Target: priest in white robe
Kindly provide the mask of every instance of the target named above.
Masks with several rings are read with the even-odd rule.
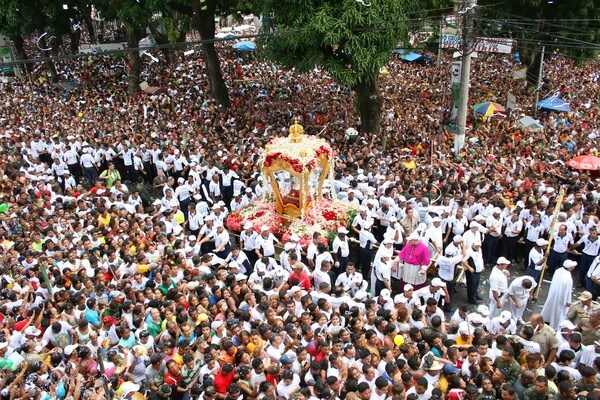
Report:
[[[557,269],[552,279],[547,298],[541,313],[544,321],[555,330],[558,330],[559,323],[565,319],[570,305],[572,297],[573,281],[571,273],[573,269],[577,266],[577,262],[570,260],[565,260],[562,268]]]

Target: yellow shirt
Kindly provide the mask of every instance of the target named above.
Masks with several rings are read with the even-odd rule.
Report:
[[[102,214],[98,218],[100,225],[107,226],[110,224],[111,219],[111,215],[109,214],[107,214],[105,218]]]

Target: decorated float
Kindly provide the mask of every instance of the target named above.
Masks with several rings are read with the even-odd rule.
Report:
[[[340,226],[347,227],[358,210],[355,206],[338,200],[332,194],[332,188],[334,153],[330,145],[323,139],[305,135],[303,127],[296,121],[289,129],[289,136],[271,139],[265,147],[259,160],[260,171],[268,187],[265,195],[253,203],[229,215],[226,222],[230,231],[239,232],[248,221],[258,233],[263,225],[269,226],[272,232],[285,243],[294,234],[298,236],[302,246],[308,246],[314,232],[320,232],[323,237],[331,239]]]

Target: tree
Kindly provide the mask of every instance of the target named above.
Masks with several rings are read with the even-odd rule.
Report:
[[[484,17],[485,25],[479,28],[492,27],[496,31],[494,36],[509,35],[517,40],[517,49],[521,54],[523,62],[529,65],[527,76],[529,83],[536,86],[538,73],[541,66],[541,49],[542,45],[546,46],[546,53],[556,52],[581,59],[593,58],[598,54],[600,38],[600,8],[595,5],[596,1],[592,0],[549,1],[545,0],[513,0],[501,3],[490,0],[481,0],[479,14]]]
[[[194,25],[200,34],[202,41],[202,47],[205,58],[207,73],[211,87],[211,93],[215,99],[218,105],[224,108],[230,108],[231,104],[226,84],[223,78],[219,58],[214,45],[215,31],[215,20],[217,0],[199,0],[193,2],[194,20]]]
[[[274,34],[259,41],[266,57],[287,67],[294,67],[301,72],[309,71],[318,66],[325,68],[340,84],[348,85],[356,93],[356,107],[361,119],[362,130],[376,135],[380,134],[381,111],[383,102],[378,85],[379,70],[389,61],[393,50],[401,42],[406,43],[411,25],[409,16],[416,17],[417,0],[331,0],[327,1],[311,0],[263,0],[264,9],[272,14],[272,25],[264,26]]]

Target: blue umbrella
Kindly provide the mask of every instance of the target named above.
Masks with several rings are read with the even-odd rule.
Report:
[[[251,52],[255,50],[256,46],[255,42],[243,41],[235,44],[234,44],[233,48],[240,51]]]
[[[570,112],[570,104],[560,98],[556,97],[549,97],[537,103],[537,107],[540,109],[544,109],[552,111],[563,112]]]

